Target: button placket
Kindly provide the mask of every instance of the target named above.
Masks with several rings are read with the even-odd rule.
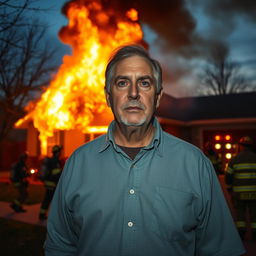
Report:
[[[131,204],[132,205],[133,205],[132,215],[126,217],[130,218],[129,217],[131,218],[127,220],[128,222],[127,221],[127,226],[130,228],[134,227],[134,223],[133,218],[135,217],[134,212],[134,211],[136,207],[135,203],[136,204],[135,200],[136,200],[134,196],[135,196],[135,189],[133,188],[134,178],[134,170],[136,167],[135,163],[133,163],[132,165],[131,163],[130,170],[132,175],[131,176],[130,185],[131,185],[128,191],[129,198],[128,200]]]

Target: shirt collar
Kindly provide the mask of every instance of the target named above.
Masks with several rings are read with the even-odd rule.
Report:
[[[162,155],[162,150],[163,146],[161,142],[162,138],[162,134],[163,132],[161,127],[157,119],[154,117],[153,121],[153,125],[155,128],[155,133],[153,138],[150,144],[142,149],[147,150],[149,150],[153,148],[156,148],[157,152],[161,157]],[[105,137],[105,140],[101,146],[99,152],[102,152],[111,145],[112,145],[115,150],[118,151],[119,151],[119,149],[116,144],[114,140],[114,136],[113,133],[115,125],[115,120],[113,120],[109,125],[107,133]]]

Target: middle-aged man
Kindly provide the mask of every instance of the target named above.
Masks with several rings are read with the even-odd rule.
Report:
[[[238,256],[245,252],[233,222],[211,163],[196,147],[162,131],[154,113],[159,104],[162,92],[161,68],[157,61],[153,60],[141,46],[129,45],[118,49],[109,61],[106,71],[106,83],[105,90],[107,103],[112,109],[115,120],[110,124],[107,134],[100,137],[82,146],[73,153],[66,164],[54,197],[48,221],[48,233],[45,245],[45,256],[51,256],[58,255],[101,256]]]

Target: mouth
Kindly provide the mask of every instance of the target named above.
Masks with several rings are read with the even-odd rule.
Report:
[[[142,110],[143,109],[137,106],[130,106],[128,107],[127,107],[123,110],[130,112],[138,112]]]

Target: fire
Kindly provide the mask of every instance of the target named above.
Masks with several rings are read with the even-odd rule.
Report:
[[[105,103],[104,89],[104,72],[107,61],[113,49],[121,45],[129,43],[141,43],[143,35],[140,25],[136,22],[138,18],[138,12],[134,9],[127,10],[126,15],[122,17],[116,15],[114,10],[109,9],[104,11],[100,1],[71,1],[63,8],[69,21],[67,26],[60,31],[60,37],[62,41],[71,45],[72,49],[72,56],[68,55],[63,57],[63,63],[60,67],[56,75],[37,103],[30,103],[26,108],[28,114],[22,119],[17,122],[16,127],[28,119],[32,119],[35,127],[39,130],[39,137],[41,144],[41,153],[45,156],[47,148],[47,139],[53,135],[54,131],[59,130],[66,130],[77,129],[83,132],[87,132],[95,129],[90,129],[90,125],[95,115],[103,113],[105,117],[111,114]],[[101,131],[106,131],[106,128],[100,127]]]
[[[136,10],[132,8],[133,9],[130,9],[127,13],[127,15],[131,20],[136,21],[138,20],[138,14],[137,10]]]

